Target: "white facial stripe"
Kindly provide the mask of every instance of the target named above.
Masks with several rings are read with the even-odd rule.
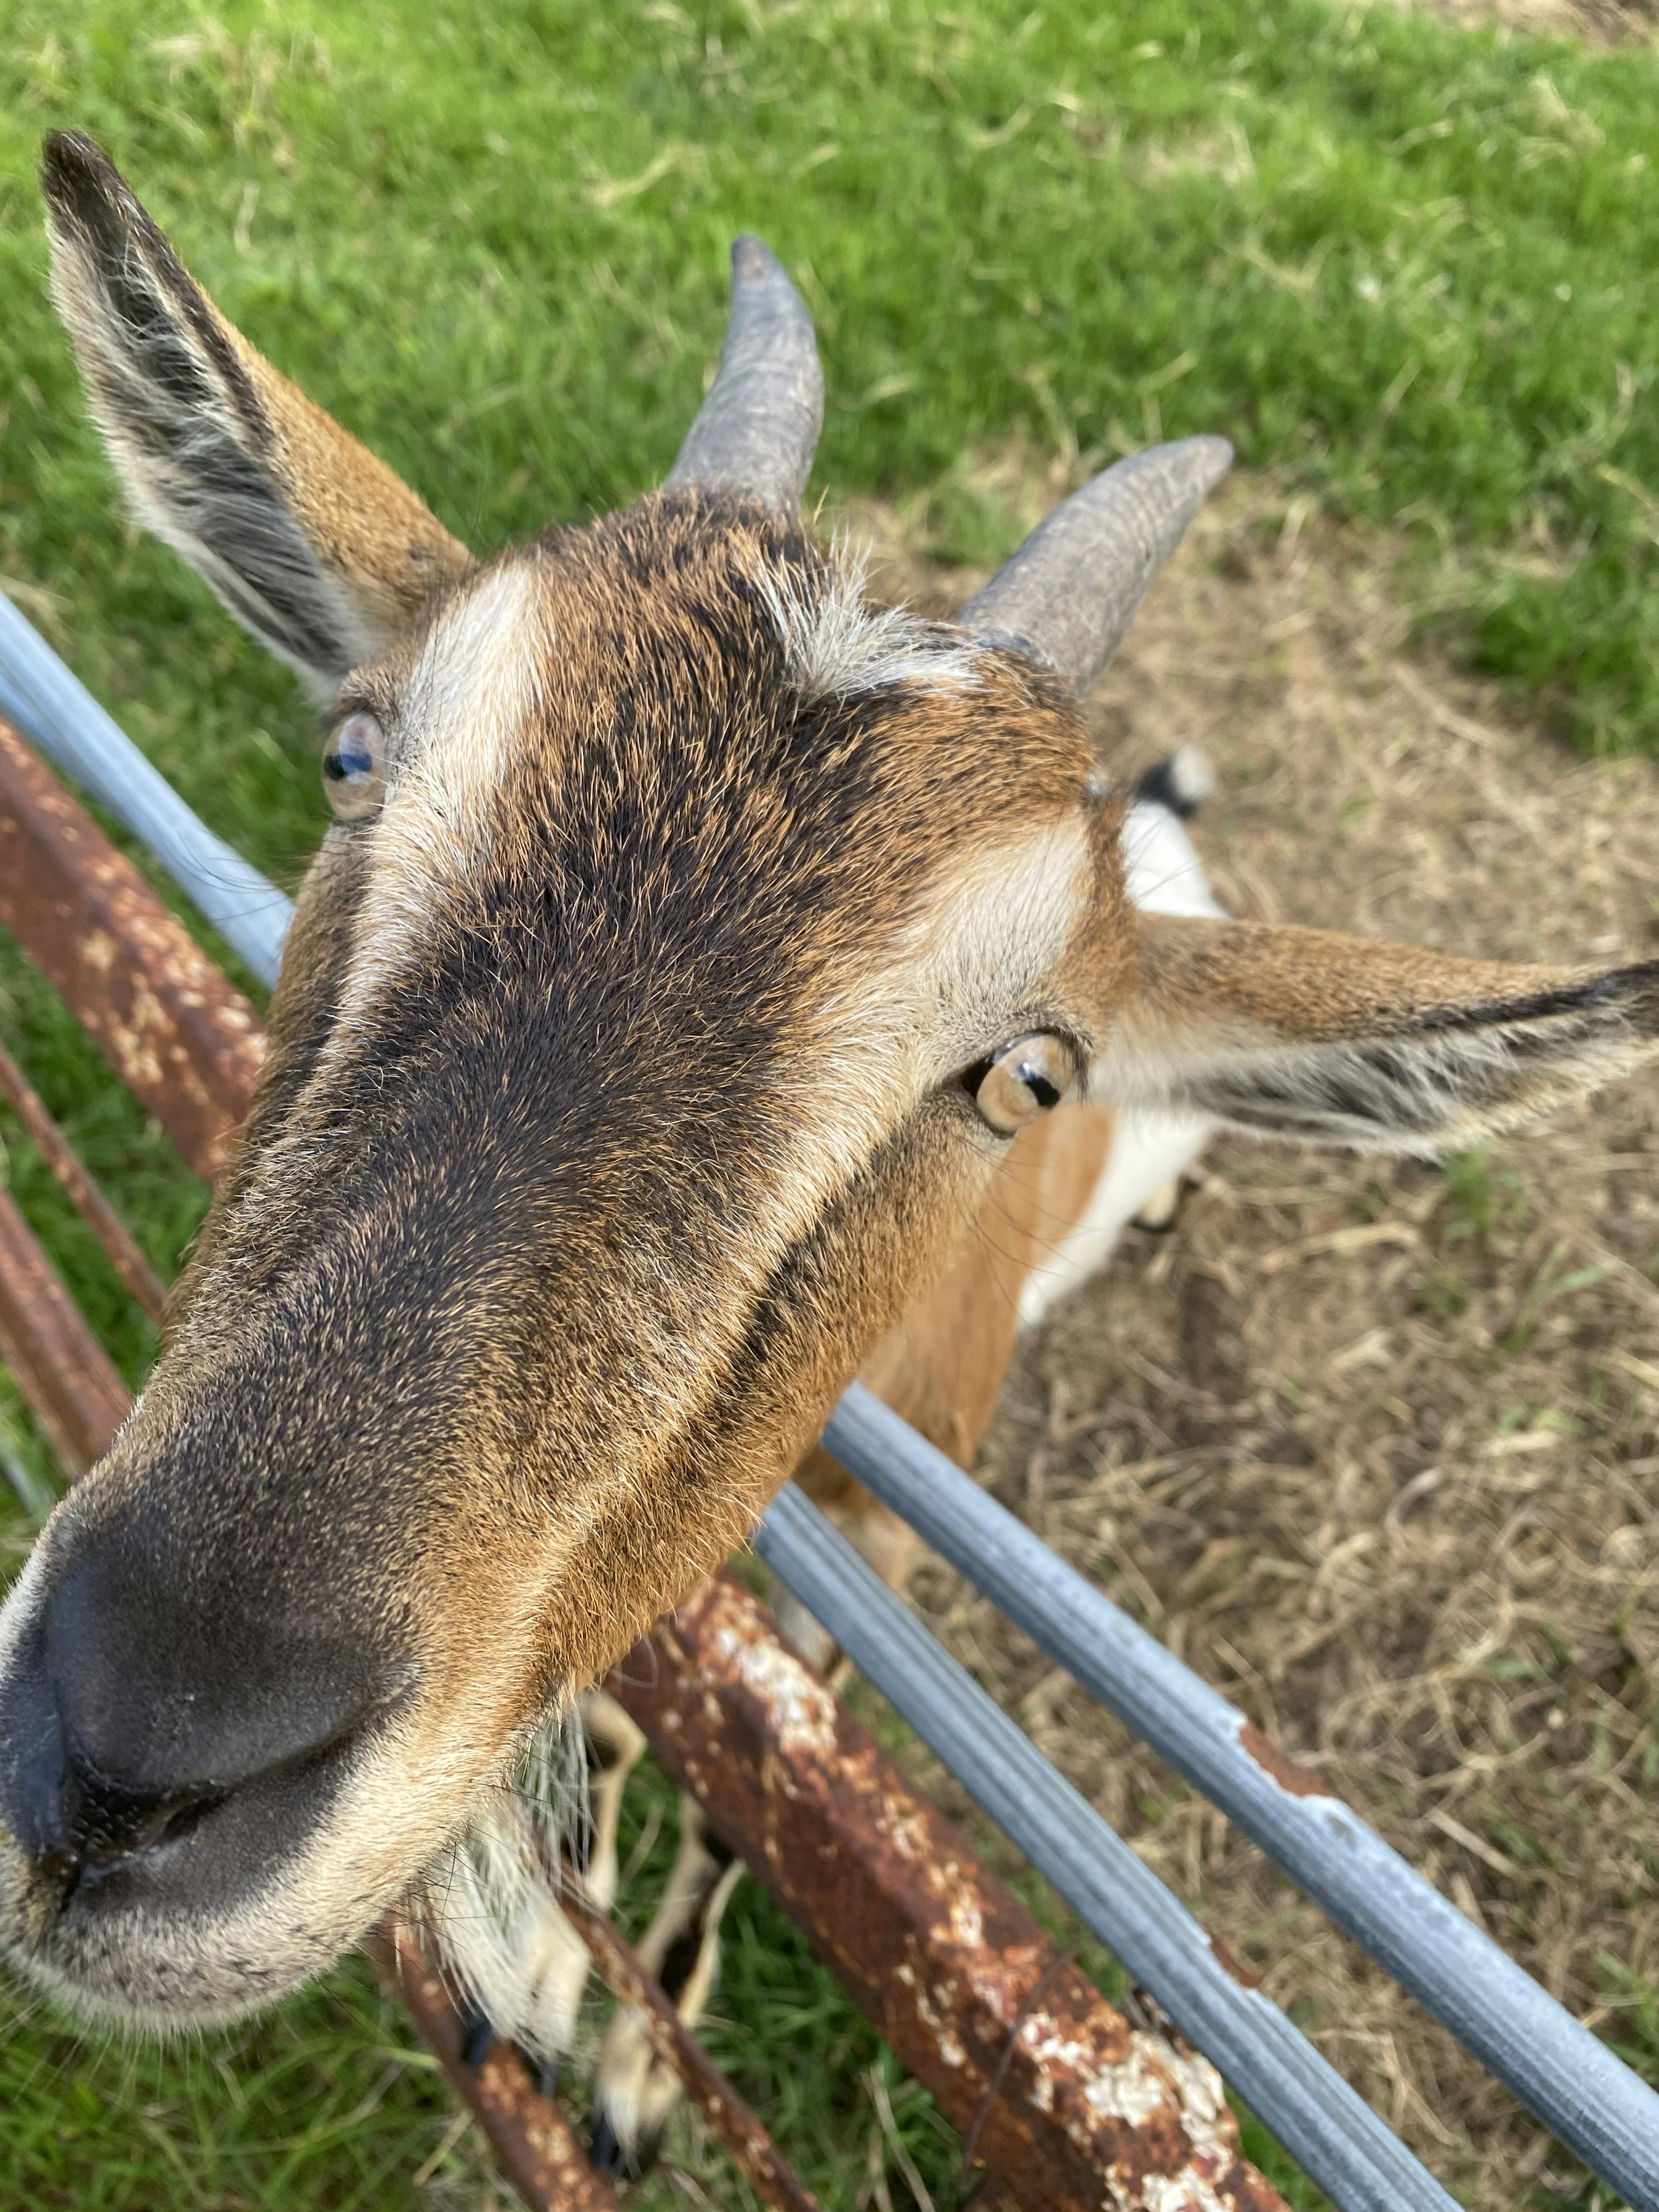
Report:
[[[800,1135],[769,1193],[768,1232],[775,1230],[780,1251],[807,1231],[834,1193],[857,1176],[878,1146],[932,1089],[1003,1039],[1001,1028],[1028,1012],[1094,902],[1096,876],[1087,827],[1080,814],[1045,825],[995,854],[972,854],[935,891],[915,925],[874,965],[820,1005],[812,1024],[818,1043],[796,1104]]]
[[[967,1037],[966,1030],[1000,1019],[1041,989],[1092,902],[1095,880],[1090,836],[1080,812],[1034,832],[1006,855],[969,857],[925,922],[918,982],[927,985],[928,1011],[948,1008],[966,1028],[951,1043],[982,1042]],[[906,963],[902,954],[893,969],[893,981],[902,989]]]
[[[409,682],[401,719],[402,739],[384,811],[374,830],[371,874],[357,916],[355,955],[343,987],[336,1041],[343,1038],[410,961],[444,906],[475,871],[483,854],[486,823],[516,737],[535,709],[538,682],[547,657],[538,567],[532,555],[491,571],[428,639]]]

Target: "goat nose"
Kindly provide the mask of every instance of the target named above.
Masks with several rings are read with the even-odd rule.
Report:
[[[34,1637],[16,1654],[0,1694],[0,1824],[11,1831],[26,1857],[60,1881],[64,1876],[65,1806],[69,1778],[65,1746],[45,1666],[40,1638]]]
[[[66,1899],[87,1871],[105,1869],[182,1832],[216,1801],[218,1792],[201,1788],[159,1793],[135,1793],[112,1784],[98,1774],[64,1729],[38,1640],[14,1678],[0,1725],[9,1747],[4,1810],[22,1848],[40,1877]]]
[[[27,1724],[35,1749],[24,1786],[44,1809],[35,1823],[38,1856],[64,1857],[82,1868],[106,1864],[178,1835],[215,1804],[252,1784],[295,1770],[345,1741],[402,1686],[362,1638],[288,1620],[280,1605],[260,1603],[258,1592],[198,1585],[184,1593],[123,1547],[95,1538],[65,1548],[46,1593],[38,1630],[39,1679]]]

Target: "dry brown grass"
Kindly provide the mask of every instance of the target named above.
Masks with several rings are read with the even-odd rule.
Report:
[[[1139,1236],[1024,1349],[982,1460],[994,1492],[1354,1804],[1425,1874],[1577,2013],[1614,2037],[1632,2032],[1632,1984],[1659,1970],[1654,1819],[1659,1647],[1659,1117],[1652,1083],[1629,1085],[1448,1170],[1224,1140],[1210,1149],[1172,1237]],[[1572,961],[1654,947],[1659,878],[1659,775],[1650,763],[1584,764],[1503,717],[1482,689],[1407,651],[1376,552],[1297,520],[1270,483],[1236,484],[1154,593],[1100,696],[1102,732],[1131,766],[1196,736],[1217,762],[1220,791],[1197,833],[1220,893],[1239,914],[1411,938],[1469,953]],[[1431,2022],[1231,1831],[943,1569],[929,1567],[915,1589],[932,1625],[1214,1931],[1224,1931],[1323,2048],[1442,2176],[1487,2212],[1576,2183],[1573,2165]],[[971,578],[932,571],[900,550],[891,518],[869,513],[895,588],[951,605]]]
[[[1594,47],[1651,40],[1659,36],[1659,0],[1384,0],[1384,4],[1425,4],[1450,20],[1468,25],[1496,23],[1512,30],[1572,39]]]

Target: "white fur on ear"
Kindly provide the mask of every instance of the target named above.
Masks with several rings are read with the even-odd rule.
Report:
[[[56,303],[75,346],[88,403],[136,516],[202,574],[234,616],[326,697],[346,672],[381,649],[428,596],[465,568],[466,552],[395,475],[295,389],[220,314],[100,148],[77,132],[57,132],[48,138],[42,168]]]
[[[327,574],[283,501],[262,451],[262,428],[227,344],[222,356],[185,316],[137,237],[124,253],[118,294],[86,234],[56,219],[51,223],[53,298],[76,348],[89,406],[137,520],[170,546],[207,581],[233,614],[325,697],[349,668],[368,656],[374,642],[346,593]]]
[[[1141,929],[1139,991],[1122,1005],[1090,1075],[1094,1096],[1119,1112],[1203,1115],[1249,1133],[1366,1150],[1427,1155],[1474,1142],[1632,1071],[1659,1056],[1659,962],[1595,975],[1486,965],[1311,931],[1173,917]]]

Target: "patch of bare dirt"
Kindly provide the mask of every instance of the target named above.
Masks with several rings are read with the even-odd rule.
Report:
[[[1654,1819],[1659,1727],[1659,1103],[1652,1080],[1628,1085],[1445,1170],[1224,1139],[1209,1150],[1172,1236],[1139,1235],[1024,1348],[982,1461],[994,1492],[1324,1779],[1581,2017],[1617,2040],[1635,2032],[1637,1985],[1659,1972]],[[1488,691],[1408,651],[1376,552],[1310,526],[1263,482],[1234,485],[1155,591],[1099,696],[1102,735],[1127,769],[1196,737],[1218,768],[1218,793],[1195,830],[1219,893],[1239,915],[1398,936],[1472,954],[1577,962],[1654,951],[1659,881],[1659,775],[1650,763],[1586,764],[1504,717]],[[1449,2183],[1487,2212],[1580,2184],[1571,2160],[1250,1847],[943,1569],[924,1570],[916,1593],[932,1624],[1067,1773]],[[892,588],[949,607],[975,579],[931,571],[898,548],[890,519],[872,515]]]
[[[1389,0],[1389,4],[1425,4],[1441,15],[1466,25],[1498,24],[1507,28],[1547,36],[1573,39],[1593,47],[1652,40],[1659,33],[1659,8],[1655,0]]]

